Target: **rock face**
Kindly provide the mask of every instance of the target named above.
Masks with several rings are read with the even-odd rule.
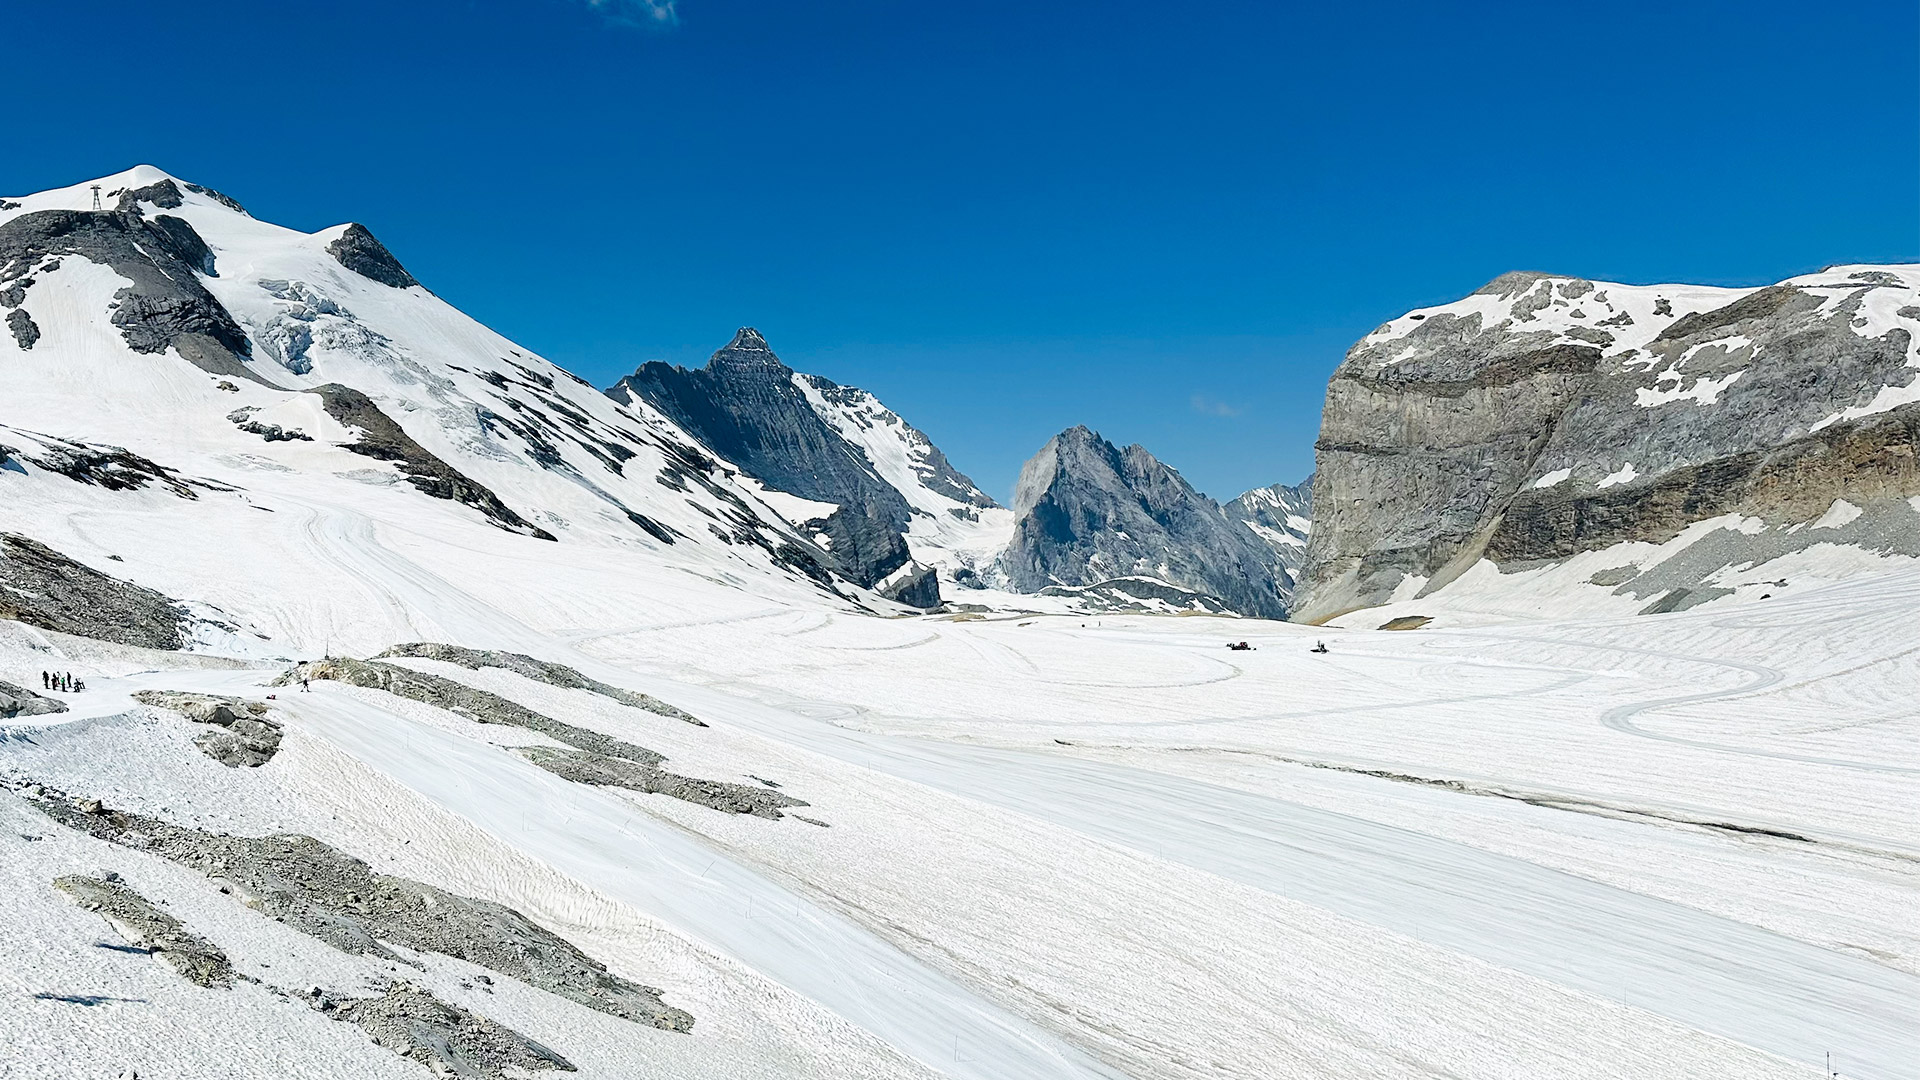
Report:
[[[328,245],[327,250],[342,266],[371,280],[396,288],[407,288],[420,284],[404,268],[397,259],[364,225],[354,223],[348,225],[341,236]]]
[[[1825,542],[1920,554],[1920,520],[1905,500],[1920,492],[1915,453],[1920,427],[1920,267],[1848,266],[1753,290],[1607,284],[1535,274],[1506,274],[1463,301],[1396,318],[1355,345],[1330,382],[1319,443],[1313,527],[1296,618],[1316,621],[1412,592],[1433,593],[1485,558],[1504,570],[1529,567],[1630,541],[1665,544],[1692,524],[1723,517],[1726,525],[1658,567],[1626,566],[1595,582],[1670,611],[1728,592],[1707,580],[1723,569]]]
[[[193,619],[183,606],[161,593],[97,572],[26,536],[0,533],[0,617],[47,629],[126,645],[172,650],[186,647]]]
[[[1229,517],[1244,524],[1271,549],[1274,575],[1291,597],[1305,556],[1311,528],[1313,481],[1310,477],[1299,485],[1276,484],[1251,490],[1224,505],[1223,509]]]
[[[1137,444],[1121,450],[1082,425],[1059,434],[1022,468],[1015,495],[1013,540],[1001,557],[1001,568],[1015,588],[1033,593],[1049,586],[1091,586],[1122,577],[1146,577],[1219,598],[1229,610],[1259,617],[1284,618],[1288,607],[1284,582],[1274,576],[1272,551],[1253,532]]]
[[[251,353],[247,336],[224,306],[202,284],[196,274],[213,274],[214,255],[192,226],[183,219],[162,214],[150,220],[143,216],[139,199],[129,203],[123,197],[121,211],[46,210],[23,214],[0,224],[0,299],[13,298],[6,306],[17,307],[31,297],[35,272],[51,272],[62,256],[78,256],[109,267],[132,283],[119,291],[112,320],[134,352],[157,355],[171,349],[210,374],[265,382],[244,363]],[[13,320],[9,324],[24,346],[42,336],[38,328],[27,334],[32,319]],[[176,188],[157,205],[180,206]]]
[[[900,573],[914,561],[906,538],[914,516],[927,512],[915,506],[899,485],[922,487],[954,502],[957,509],[995,505],[968,478],[954,470],[925,436],[886,414],[915,449],[911,480],[885,477],[871,454],[828,418],[852,424],[851,411],[871,403],[871,394],[799,373],[782,363],[755,329],[744,328],[702,368],[693,370],[651,361],[606,392],[617,401],[635,397],[653,406],[710,449],[769,488],[834,507],[817,517],[794,522],[815,536],[842,575],[911,606],[930,607],[939,604],[938,580],[917,570]]]
[[[0,679],[0,719],[9,719],[24,716],[55,714],[68,711],[68,706],[63,702],[40,694]]]
[[[320,397],[328,414],[343,425],[361,432],[357,441],[343,447],[349,451],[379,460],[394,462],[410,483],[428,496],[458,502],[478,510],[496,527],[548,541],[556,539],[549,532],[530,523],[504,504],[491,490],[473,480],[421,446],[361,391],[332,382],[310,391]]]

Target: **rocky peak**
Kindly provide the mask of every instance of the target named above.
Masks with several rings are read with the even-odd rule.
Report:
[[[741,327],[729,344],[713,354],[709,361],[708,368],[717,372],[737,373],[760,372],[786,379],[793,371],[780,360],[757,330],[751,327]]]
[[[420,284],[404,268],[397,259],[363,224],[352,223],[325,249],[344,267],[371,280],[396,288],[407,288]]]
[[[1273,555],[1249,527],[1229,517],[1218,503],[1192,488],[1179,473],[1137,444],[1123,450],[1082,425],[1056,435],[1024,467],[1016,487],[1014,535],[999,565],[1016,589],[1033,592],[1052,586],[1086,587],[1125,577],[1146,577],[1222,600],[1225,607],[1243,614],[1284,618],[1288,583],[1275,575]]]

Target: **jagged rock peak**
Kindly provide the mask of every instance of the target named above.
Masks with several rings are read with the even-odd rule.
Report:
[[[1219,600],[1225,609],[1260,617],[1285,618],[1291,580],[1277,571],[1275,555],[1250,527],[1228,516],[1218,503],[1192,488],[1180,474],[1137,444],[1123,450],[1083,425],[1055,435],[1023,468],[1015,489],[1013,536],[998,565],[1015,589],[1032,592],[1055,586],[1082,588],[1124,577],[1144,577]]]
[[[735,371],[767,371],[785,376],[792,372],[776,355],[759,332],[751,327],[741,327],[728,345],[719,350],[710,358],[709,367],[713,369],[729,369]]]
[[[363,224],[351,223],[326,249],[342,266],[371,280],[396,288],[407,288],[420,284],[413,276],[407,272],[397,259]]]

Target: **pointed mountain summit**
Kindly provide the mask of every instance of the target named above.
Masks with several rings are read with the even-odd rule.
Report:
[[[932,442],[862,390],[796,372],[781,361],[756,329],[744,327],[700,369],[650,361],[606,392],[617,401],[641,401],[661,412],[770,490],[794,497],[785,508],[792,523],[813,534],[840,574],[912,606],[933,607],[941,602],[935,566],[960,566],[967,552],[988,545],[956,543],[999,521],[983,521],[982,512],[999,508],[966,477],[953,469]]]
[[[1056,435],[1024,466],[1016,488],[1014,535],[999,564],[1012,586],[1028,593],[1055,586],[1090,587],[1118,578],[1149,578],[1221,600],[1228,609],[1247,615],[1284,619],[1289,584],[1275,573],[1271,551],[1243,522],[1231,518],[1218,503],[1192,488],[1179,473],[1136,444],[1122,450],[1082,425]]]
[[[783,378],[791,374],[792,370],[780,360],[757,330],[751,327],[741,327],[727,345],[712,355],[708,368],[731,372],[743,372],[756,371]]]

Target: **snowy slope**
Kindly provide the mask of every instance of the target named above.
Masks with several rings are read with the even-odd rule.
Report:
[[[839,385],[818,376],[794,373],[793,380],[820,418],[863,455],[880,477],[902,495],[911,512],[906,538],[916,560],[941,570],[949,582],[956,571],[979,572],[987,568],[1012,537],[1013,515],[953,469],[927,436],[896,415],[867,390]]]
[[[12,310],[28,313],[39,333],[31,348],[0,334],[0,423],[19,430],[128,448],[166,466],[235,487],[241,501],[267,477],[367,488],[367,498],[423,502],[419,509],[452,524],[485,520],[455,503],[426,500],[384,463],[339,449],[355,438],[309,390],[340,383],[364,394],[423,448],[493,494],[512,512],[563,543],[620,548],[634,558],[703,574],[746,575],[777,592],[829,590],[883,604],[810,565],[820,554],[728,467],[643,403],[616,404],[576,378],[481,326],[420,286],[394,287],[350,270],[328,250],[350,230],[343,226],[308,235],[256,220],[228,201],[144,166],[97,182],[109,207],[129,191],[160,185],[179,193],[176,207],[140,202],[146,217],[184,220],[210,249],[214,273],[195,275],[253,343],[241,378],[218,379],[181,360],[178,353],[136,354],[107,318],[125,281],[110,268],[73,254],[3,271],[24,294]],[[0,230],[42,210],[91,206],[91,183],[15,200],[0,215]],[[267,441],[240,424],[301,432],[311,441]]]
[[[1291,587],[1305,558],[1311,528],[1312,506],[1312,477],[1298,485],[1276,484],[1248,491],[1222,506],[1229,516],[1242,522],[1272,550],[1276,570]]]

